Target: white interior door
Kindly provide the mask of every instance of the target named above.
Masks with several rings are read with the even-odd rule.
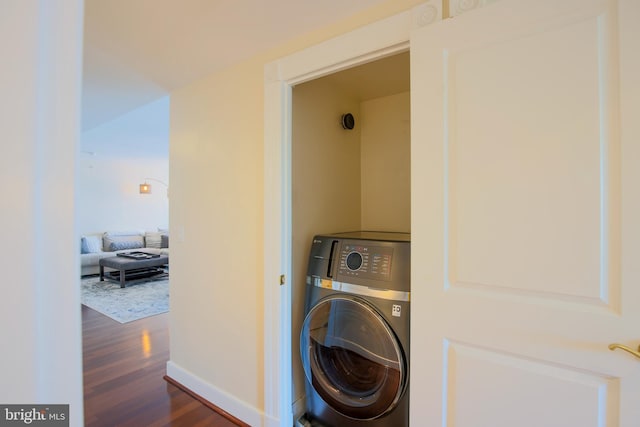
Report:
[[[412,115],[412,301],[411,422],[413,426],[541,427],[638,426],[640,421],[640,359],[622,350],[609,351],[609,343],[621,343],[637,349],[640,339],[640,87],[640,2],[636,0],[505,0],[413,32],[411,41]]]

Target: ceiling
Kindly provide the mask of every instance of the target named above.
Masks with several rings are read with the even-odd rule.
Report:
[[[410,91],[410,58],[409,51],[400,53],[347,69],[303,84],[311,84],[317,81],[323,80],[334,88],[358,101],[365,101]]]
[[[159,98],[193,81],[300,35],[326,26],[386,1],[380,0],[233,0],[85,0],[85,18],[83,80],[83,130],[88,130]]]

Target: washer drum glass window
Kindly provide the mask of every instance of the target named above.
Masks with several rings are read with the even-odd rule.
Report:
[[[334,409],[346,417],[363,420],[378,418],[394,408],[401,396],[406,383],[406,361],[397,338],[385,320],[365,301],[357,297],[341,296],[330,296],[313,307],[305,318],[301,335],[301,354],[306,377],[321,398]]]

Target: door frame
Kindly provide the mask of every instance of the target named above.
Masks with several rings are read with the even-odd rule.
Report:
[[[414,8],[368,25],[272,62],[265,65],[264,108],[264,275],[264,417],[266,426],[291,426],[294,414],[292,391],[291,348],[291,284],[286,279],[292,277],[292,231],[291,227],[292,207],[291,174],[292,90],[295,85],[408,50],[412,28],[422,27],[442,19],[442,0],[430,0]]]

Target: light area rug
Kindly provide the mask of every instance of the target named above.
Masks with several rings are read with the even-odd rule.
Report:
[[[169,281],[168,277],[131,284],[122,289],[118,283],[107,281],[99,282],[99,276],[90,276],[81,279],[81,303],[121,323],[125,323],[170,311],[169,310]]]

